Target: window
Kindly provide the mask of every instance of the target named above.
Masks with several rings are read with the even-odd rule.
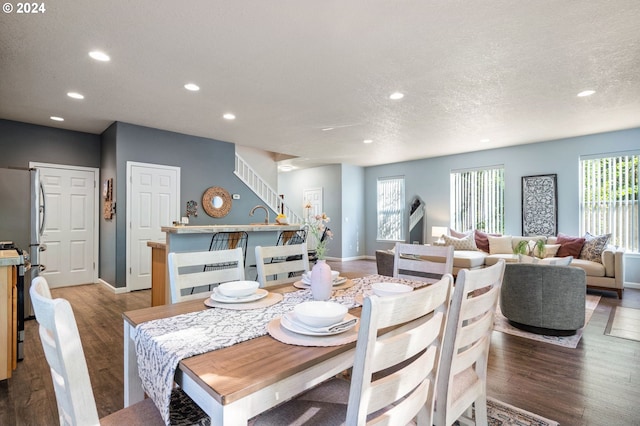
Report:
[[[377,239],[388,241],[405,241],[405,194],[404,187],[405,181],[404,177],[388,177],[384,178],[379,178],[377,182]]]
[[[604,157],[581,157],[580,162],[580,230],[582,234],[588,232],[593,235],[612,233],[609,243],[623,247],[631,251],[639,251],[639,222],[638,205],[639,165],[640,153],[622,153]]]
[[[490,233],[504,233],[504,166],[495,166],[490,168],[458,171],[453,171],[450,175],[450,205],[451,218],[450,223],[452,228],[461,232],[474,229]]]

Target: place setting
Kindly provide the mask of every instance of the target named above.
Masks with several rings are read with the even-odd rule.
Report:
[[[344,305],[329,301],[308,301],[296,305],[294,309],[277,318],[270,321],[267,325],[267,332],[276,339],[284,343],[302,346],[336,346],[356,341],[359,327],[359,318],[348,313],[348,308]]]
[[[235,310],[245,310],[263,308],[276,304],[283,300],[283,295],[278,293],[272,293],[265,289],[259,288],[259,283],[256,281],[232,281],[221,284],[215,288],[209,298],[204,301],[205,306],[216,308],[221,308]]]
[[[335,290],[342,289],[350,288],[354,285],[353,281],[345,277],[341,277],[339,271],[331,271],[333,287]],[[312,271],[307,271],[302,274],[302,279],[293,283],[294,287],[301,289],[311,289],[311,281]]]

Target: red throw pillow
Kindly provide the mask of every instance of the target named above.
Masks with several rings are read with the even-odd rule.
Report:
[[[475,230],[475,239],[476,245],[478,249],[488,253],[490,252],[490,248],[489,243],[488,236],[495,236],[497,237],[502,235],[500,234],[488,234],[478,230]]]
[[[556,244],[561,244],[556,255],[558,257],[562,257],[573,256],[574,258],[578,258],[585,242],[585,238],[579,237],[570,236],[560,233],[559,233],[556,240]]]

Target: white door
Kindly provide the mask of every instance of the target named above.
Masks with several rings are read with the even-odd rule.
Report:
[[[305,207],[304,211],[305,216],[305,220],[309,220],[309,215],[315,215],[323,213],[323,188],[315,188],[311,189],[303,189],[303,203]],[[307,247],[314,250],[318,242],[310,232],[307,237]],[[311,208],[306,208],[308,205]]]
[[[40,171],[40,177],[44,191],[45,219],[42,240],[47,249],[40,254],[40,262],[47,268],[40,274],[45,277],[51,287],[57,287],[93,283],[97,281],[97,260],[98,252],[97,229],[98,191],[97,187],[98,169],[69,166],[47,165],[33,163]]]
[[[150,241],[166,241],[166,236],[161,230],[161,226],[171,226],[173,221],[180,219],[180,168],[175,167],[131,162],[127,162],[128,188],[127,222],[129,225],[127,235],[127,289],[131,291],[151,288],[151,250],[146,244]]]

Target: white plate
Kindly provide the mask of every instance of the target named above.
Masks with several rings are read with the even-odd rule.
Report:
[[[333,286],[335,286],[343,284],[347,281],[347,278],[345,277],[339,277],[333,282]],[[304,285],[308,287],[310,286],[311,282],[304,276],[303,276],[300,282]]]
[[[246,297],[237,298],[224,296],[217,291],[216,287],[210,297],[212,300],[223,303],[244,303],[256,301],[262,299],[268,295],[268,291],[265,289],[257,289],[254,294]]]
[[[289,312],[280,317],[280,323],[282,327],[292,332],[299,334],[311,336],[327,336],[339,334],[345,332],[349,330],[357,325],[357,321],[353,323],[353,325],[344,328],[337,331],[331,332],[314,332],[298,326],[297,321],[293,312]],[[345,315],[345,321],[356,317],[349,314]]]

